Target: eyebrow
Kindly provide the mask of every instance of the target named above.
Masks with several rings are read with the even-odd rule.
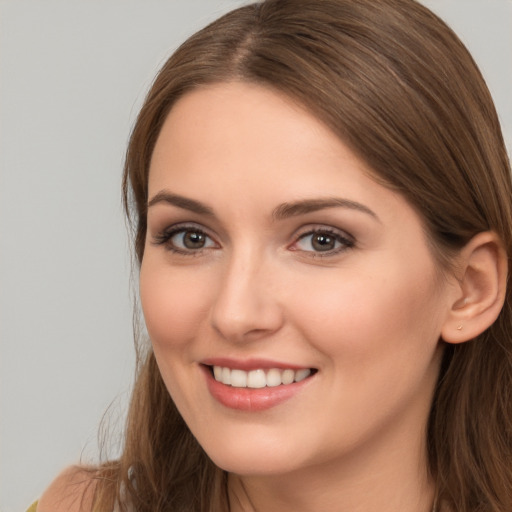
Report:
[[[276,207],[272,213],[272,218],[277,221],[292,217],[306,214],[325,209],[342,207],[361,212],[367,214],[380,222],[378,215],[366,206],[358,202],[342,198],[330,197],[328,198],[308,199],[291,202],[286,202]],[[166,190],[162,190],[150,199],[148,203],[148,208],[161,203],[169,204],[192,212],[201,215],[212,217],[215,215],[212,208],[198,201],[176,194],[170,192]]]
[[[200,215],[211,216],[215,216],[212,208],[200,202],[180,195],[174,194],[166,190],[162,190],[155,195],[148,203],[148,208],[160,203],[165,203],[187,210],[191,211]]]
[[[342,198],[331,197],[333,198],[307,199],[288,203],[284,203],[275,208],[272,215],[275,220],[280,220],[321,210],[331,208],[335,208],[340,207],[358,211],[369,215],[380,222],[378,215],[366,206],[358,202]]]

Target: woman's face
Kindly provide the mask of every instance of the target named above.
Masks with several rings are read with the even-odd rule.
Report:
[[[441,278],[426,241],[419,217],[403,198],[373,181],[365,165],[328,128],[293,102],[261,86],[233,83],[199,88],[179,100],[170,113],[159,136],[150,166],[148,230],[140,277],[140,293],[147,326],[162,377],[181,414],[204,449],[218,466],[239,474],[277,474],[324,464],[342,463],[367,452],[393,446],[397,454],[421,443],[440,363],[439,335],[453,295],[452,281]]]

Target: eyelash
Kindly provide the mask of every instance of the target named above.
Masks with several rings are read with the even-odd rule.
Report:
[[[189,256],[199,256],[204,250],[210,248],[208,247],[197,248],[197,250],[193,249],[182,249],[177,247],[171,243],[171,239],[178,234],[183,233],[184,236],[187,232],[199,235],[202,235],[213,242],[212,237],[202,229],[193,225],[177,225],[170,228],[168,228],[153,236],[153,243],[156,245],[165,245],[166,250],[179,254]]]
[[[333,238],[335,242],[340,244],[342,246],[330,250],[322,251],[302,251],[308,253],[308,256],[318,258],[327,257],[331,257],[355,247],[355,241],[351,236],[334,229],[325,227],[317,227],[319,228],[314,228],[300,234],[290,247],[290,250],[294,250],[298,251],[300,249],[292,249],[292,247],[308,237],[316,235],[326,235]]]
[[[301,250],[293,247],[309,236],[320,235],[326,235],[333,238],[335,242],[342,246],[330,250],[322,251],[310,250],[312,251],[302,250],[303,253],[308,253],[309,257],[319,258],[333,256],[350,249],[355,246],[355,240],[349,235],[345,235],[338,231],[331,228],[323,227],[317,227],[299,234],[293,243],[288,246],[288,250],[297,251]],[[195,249],[182,249],[177,247],[171,243],[171,239],[178,234],[194,233],[205,237],[214,243],[216,243],[208,233],[199,227],[192,225],[177,225],[164,230],[153,237],[153,243],[156,245],[165,245],[167,250],[179,254],[187,256],[198,256],[202,254],[204,250],[210,249],[212,247],[203,247]]]

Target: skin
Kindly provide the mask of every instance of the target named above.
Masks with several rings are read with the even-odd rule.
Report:
[[[167,117],[153,153],[149,178],[148,232],[140,276],[140,294],[147,327],[165,384],[193,434],[216,464],[230,473],[230,497],[233,510],[417,511],[427,512],[432,508],[433,488],[426,469],[425,429],[443,348],[438,342],[455,300],[461,299],[456,279],[442,278],[426,241],[420,218],[404,199],[372,180],[370,170],[344,143],[312,115],[278,93],[254,84],[230,83],[199,88],[180,99]],[[221,404],[209,393],[201,362],[211,357],[261,358],[318,370],[291,399],[265,411],[236,411]],[[274,212],[284,204],[337,197],[351,202],[277,218]],[[181,233],[164,238],[173,226],[207,234],[203,249],[184,249]],[[339,239],[333,251],[321,253],[312,244],[311,230],[349,239],[348,245]],[[188,198],[206,207],[202,211],[182,201],[180,205],[157,199],[165,193]]]

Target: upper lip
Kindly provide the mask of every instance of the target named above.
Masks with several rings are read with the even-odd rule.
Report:
[[[212,358],[207,358],[200,363],[207,366],[215,366],[226,367],[232,369],[238,369],[248,371],[259,369],[270,369],[274,368],[279,369],[289,369],[298,370],[312,367],[305,365],[300,365],[267,359],[258,358],[242,359],[237,359],[226,357],[214,357]]]

